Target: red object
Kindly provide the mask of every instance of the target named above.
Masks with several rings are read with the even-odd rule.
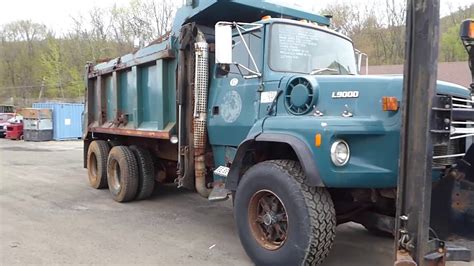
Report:
[[[6,136],[5,137],[9,139],[16,140],[24,139],[23,138],[23,124],[21,123],[13,123],[7,126]]]

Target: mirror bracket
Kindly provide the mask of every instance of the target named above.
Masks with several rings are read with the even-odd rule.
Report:
[[[257,30],[263,27],[263,24],[250,23],[234,22],[227,22],[221,21],[215,24],[216,40],[216,64],[221,64],[228,65],[232,64],[236,65],[241,75],[244,79],[255,78],[261,77],[262,75],[256,63],[254,56],[250,50],[248,45],[243,36],[244,33],[252,31]],[[229,39],[229,30],[230,32],[230,38],[232,35],[231,31],[233,27],[236,29],[245,48],[247,52],[250,57],[252,63],[255,70],[246,67],[236,62],[232,62],[232,51],[226,51],[230,49],[226,48],[223,52],[217,51],[225,47],[232,47],[232,38]],[[240,68],[244,69],[250,73],[250,75],[243,75],[243,74]],[[221,56],[224,52],[228,56]],[[222,41],[225,44],[221,44]]]

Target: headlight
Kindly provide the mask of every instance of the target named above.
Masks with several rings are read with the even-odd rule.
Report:
[[[331,154],[331,159],[333,163],[337,166],[344,166],[348,161],[350,157],[350,150],[348,144],[343,140],[336,140],[332,145],[330,150]]]

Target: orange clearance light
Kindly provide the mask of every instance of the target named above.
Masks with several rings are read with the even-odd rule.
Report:
[[[399,109],[398,100],[396,97],[390,97],[384,96],[383,98],[382,96],[383,110],[386,111],[396,111]]]
[[[264,16],[260,19],[263,20],[268,20],[272,18],[270,15],[265,15],[267,16]]]
[[[316,134],[315,137],[315,145],[316,147],[320,147],[321,145],[322,139],[321,134]]]
[[[474,21],[470,21],[469,29],[469,33],[468,34],[470,38],[474,38]]]

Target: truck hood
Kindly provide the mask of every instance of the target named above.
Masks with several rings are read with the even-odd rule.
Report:
[[[392,120],[398,120],[397,115],[401,111],[383,111],[382,106],[382,97],[386,96],[391,97],[396,97],[400,104],[402,100],[403,80],[403,76],[399,75],[387,75],[383,76],[379,75],[343,76],[329,75],[319,76],[312,76],[317,92],[317,98],[315,102],[316,110],[321,112],[326,116],[337,116],[341,117],[344,111],[348,111],[355,117],[369,117],[373,119],[381,119],[388,123]],[[466,88],[449,82],[438,81],[437,86],[436,93],[441,94],[450,95],[463,98],[470,98],[470,91]]]

